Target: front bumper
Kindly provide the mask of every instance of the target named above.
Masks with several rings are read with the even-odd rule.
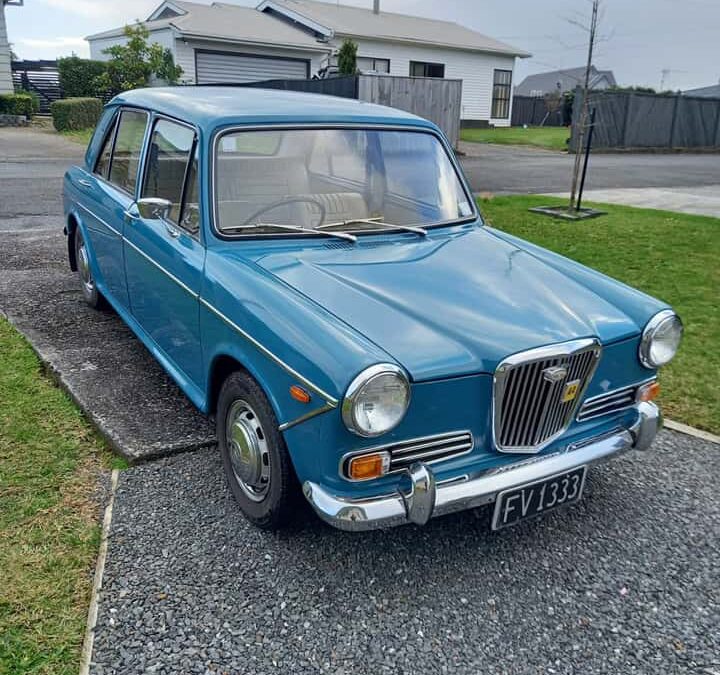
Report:
[[[643,402],[637,405],[637,419],[628,429],[621,429],[571,445],[559,452],[539,457],[534,457],[497,469],[438,483],[431,469],[421,462],[415,463],[406,471],[400,489],[392,494],[355,500],[331,495],[318,484],[308,481],[302,486],[305,496],[322,519],[339,529],[355,531],[383,528],[409,523],[424,524],[431,518],[492,503],[502,491],[569,471],[579,466],[595,464],[632,449],[647,450],[662,426],[662,417],[657,405]]]

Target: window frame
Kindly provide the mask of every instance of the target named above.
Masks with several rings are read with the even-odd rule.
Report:
[[[382,57],[366,56],[362,55],[358,55],[357,59],[366,59],[372,61],[372,71],[390,75],[391,59]],[[376,65],[378,61],[381,61],[387,63],[387,71],[378,71]]]
[[[98,152],[94,159],[92,171],[93,175],[102,179],[109,183],[108,177],[113,155],[118,123],[120,116],[121,108],[118,107],[113,113],[112,119],[101,141]],[[98,173],[97,169],[104,152],[106,144],[110,140],[110,160],[107,166],[107,170],[105,175]]]
[[[471,207],[471,214],[456,219],[423,225],[424,230],[464,224],[477,221],[481,227],[485,224],[465,175],[454,151],[442,135],[431,128],[386,124],[352,124],[308,123],[302,124],[236,125],[214,129],[211,143],[210,172],[208,181],[210,200],[210,230],[214,236],[223,241],[283,239],[313,239],[317,235],[301,233],[285,232],[274,234],[229,234],[220,229],[217,222],[218,204],[216,185],[217,181],[216,176],[218,155],[217,151],[219,142],[224,135],[233,133],[274,130],[289,131],[295,130],[350,129],[365,131],[399,131],[411,133],[425,133],[434,136],[444,150]],[[354,233],[362,236],[368,236],[394,233],[388,229],[385,233],[381,230],[359,231]]]
[[[445,79],[445,69],[446,65],[444,63],[420,61],[411,60],[409,63],[409,73],[410,77],[426,77],[436,79]],[[439,76],[435,75],[429,75],[427,72],[429,66],[433,66],[442,68],[442,75]],[[412,72],[415,65],[423,65],[424,75],[416,75]]]
[[[512,100],[512,88],[513,70],[503,69],[493,69],[493,79],[491,105],[491,119],[500,119],[505,120],[510,119],[511,106]],[[509,80],[507,83],[501,82],[497,82],[497,77],[500,73],[505,74],[509,74]],[[496,96],[496,88],[500,88],[507,93],[507,97],[500,97]],[[497,104],[504,108],[504,115],[495,115]]]
[[[196,126],[186,121],[160,113],[153,113],[151,117],[144,141],[141,170],[138,175],[139,182],[136,187],[137,197],[141,200],[148,171],[148,163],[150,159],[149,147],[158,122],[164,121],[188,128],[193,132],[193,139],[183,175],[183,180],[180,198],[180,208],[177,223],[170,219],[162,219],[166,222],[176,227],[199,241],[202,228],[202,215],[200,215],[200,224],[196,233],[182,226],[182,218],[184,213],[186,193],[191,164],[197,151],[198,166],[197,171],[197,179],[200,180],[199,130]],[[202,190],[198,189],[199,213],[203,214],[200,207]]]

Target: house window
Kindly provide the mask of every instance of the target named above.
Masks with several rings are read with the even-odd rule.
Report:
[[[370,71],[382,73],[390,73],[390,60],[388,59],[370,57],[358,56],[356,60],[357,68],[362,71]]]
[[[410,76],[417,77],[421,77],[444,78],[445,74],[445,64],[411,61],[410,64]]]
[[[494,70],[493,94],[491,118],[496,119],[506,119],[509,117],[511,96],[512,74],[512,70]]]

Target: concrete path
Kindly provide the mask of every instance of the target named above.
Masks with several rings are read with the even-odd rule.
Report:
[[[715,185],[677,188],[625,188],[585,191],[583,200],[589,202],[610,203],[645,208],[658,209],[720,218],[720,184]],[[569,193],[565,192],[551,195],[565,198],[569,198]]]
[[[574,157],[565,153],[523,147],[470,143],[463,143],[460,148],[468,154],[460,160],[474,192],[514,193],[518,194],[563,192],[569,190]],[[679,188],[720,185],[720,154],[702,154],[680,153],[674,154],[618,153],[614,154],[596,154],[591,156],[586,188],[590,190],[603,189],[661,187]]]
[[[91,670],[94,675],[148,673],[330,673],[334,675],[526,673],[710,674],[720,652],[720,504],[711,477],[720,474],[718,446],[664,431],[653,450],[645,454],[633,453],[591,472],[584,501],[566,510],[498,533],[489,532],[490,508],[434,519],[426,528],[406,527],[363,534],[339,533],[309,516],[304,527],[280,534],[264,533],[246,524],[226,488],[218,454],[210,450],[174,456],[122,472],[116,500]]]
[[[207,446],[214,442],[213,426],[197,411],[114,312],[96,312],[85,305],[80,294],[77,278],[68,268],[62,213],[62,177],[68,165],[81,162],[84,148],[59,136],[41,131],[17,129],[0,129],[0,309],[30,341],[43,360],[120,454],[134,460]]]

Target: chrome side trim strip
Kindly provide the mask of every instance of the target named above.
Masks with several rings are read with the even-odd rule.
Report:
[[[79,202],[75,202],[79,207],[101,223],[114,234],[122,239],[124,238],[120,231],[119,231],[106,222],[103,218],[100,217],[91,210]]]
[[[152,258],[131,241],[123,236],[123,240],[140,255],[162,272],[172,280],[185,291],[195,299],[199,299],[199,294],[194,291],[179,279]]]
[[[277,356],[212,305],[205,298],[200,297],[199,302],[212,312],[264,354],[287,372],[317,394],[326,399],[328,405],[334,408],[338,406],[338,400],[333,397],[307,379]]]
[[[336,407],[336,405],[332,405],[329,403],[319,408],[309,412],[295,419],[279,425],[279,430],[284,431],[326,412],[330,411]]]

